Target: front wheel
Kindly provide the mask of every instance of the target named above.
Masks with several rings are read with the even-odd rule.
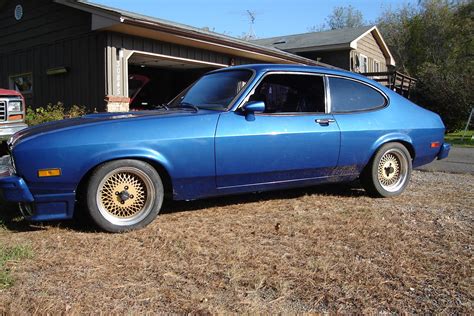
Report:
[[[412,166],[411,156],[406,147],[399,143],[389,143],[382,146],[377,152],[370,162],[366,167],[361,176],[361,180],[364,187],[369,194],[379,197],[387,197],[400,195],[405,189],[411,176]]]
[[[87,204],[90,216],[97,225],[104,230],[110,232],[121,232],[141,228],[147,225],[156,218],[159,212],[163,201],[164,191],[161,179],[157,171],[150,165],[146,162],[126,159],[109,162],[98,167],[92,174],[87,191]]]

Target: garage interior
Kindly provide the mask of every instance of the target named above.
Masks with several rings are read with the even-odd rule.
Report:
[[[224,65],[196,62],[182,59],[166,58],[155,56],[149,54],[133,53],[128,60],[128,92],[130,100],[130,110],[147,110],[152,109],[162,104],[166,104],[187,87],[198,79],[204,74],[210,71],[224,67]]]

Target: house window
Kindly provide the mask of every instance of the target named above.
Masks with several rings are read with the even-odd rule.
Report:
[[[14,75],[9,77],[9,82],[10,88],[11,90],[15,90],[19,92],[24,95],[27,94],[31,94],[33,91],[33,78],[32,73],[23,73],[25,74]]]
[[[361,73],[365,73],[369,72],[368,67],[368,57],[364,55],[360,54],[360,58],[359,56],[360,62],[360,71]]]
[[[374,60],[373,67],[373,72],[380,72],[380,62],[376,60]]]

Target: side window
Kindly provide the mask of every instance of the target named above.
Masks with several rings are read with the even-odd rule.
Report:
[[[249,101],[264,101],[266,106],[265,113],[292,113],[299,112],[303,113],[312,112],[325,112],[325,105],[324,82],[322,76],[314,75],[282,74],[271,74],[266,76],[256,88],[254,93],[249,97]]]
[[[329,82],[331,98],[331,112],[348,112],[369,110],[379,108],[384,106],[386,101],[383,95],[374,89],[368,86],[358,82],[346,79],[330,77]]]

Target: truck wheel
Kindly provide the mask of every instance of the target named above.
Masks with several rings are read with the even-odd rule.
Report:
[[[109,162],[98,167],[92,173],[87,190],[87,204],[89,213],[94,222],[102,229],[109,232],[122,232],[141,228],[146,226],[156,218],[160,210],[163,201],[164,193],[163,185],[160,177],[158,173],[152,166],[147,163],[142,161],[126,159]]]
[[[388,197],[400,195],[405,189],[409,182],[411,176],[412,166],[411,156],[406,147],[399,143],[389,143],[384,145],[377,151],[375,155],[366,167],[361,176],[361,181],[366,191],[371,195],[377,197]]]

